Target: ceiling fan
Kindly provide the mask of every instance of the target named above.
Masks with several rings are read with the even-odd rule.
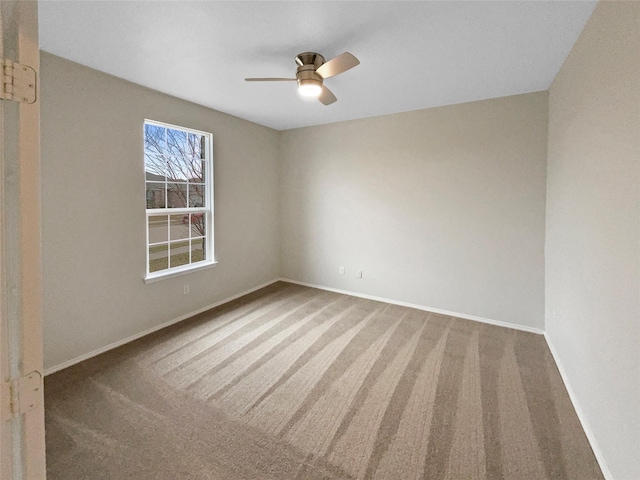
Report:
[[[323,80],[340,74],[360,64],[358,59],[350,53],[346,52],[326,62],[323,56],[314,52],[305,52],[295,56],[295,61],[298,66],[296,74],[296,78],[245,78],[246,81],[298,81],[298,92],[303,96],[316,97],[325,105],[329,105],[337,101],[336,97],[327,87],[323,85]]]

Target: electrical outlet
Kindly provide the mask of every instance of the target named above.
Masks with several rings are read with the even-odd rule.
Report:
[[[361,278],[363,277],[363,273],[362,270],[358,270],[356,276],[357,278]]]
[[[183,294],[185,294],[185,295],[190,293],[190,286],[188,284],[184,284],[183,287]]]
[[[345,268],[344,266],[340,266],[339,269],[339,273],[340,275],[344,275],[345,273]]]

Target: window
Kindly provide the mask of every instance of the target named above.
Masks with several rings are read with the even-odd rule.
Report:
[[[213,183],[212,134],[146,120],[144,124],[144,152],[146,197],[147,269],[146,279],[158,278],[215,263],[213,253]]]

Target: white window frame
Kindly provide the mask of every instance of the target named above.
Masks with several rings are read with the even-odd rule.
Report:
[[[205,186],[204,207],[169,208],[166,203],[164,208],[146,208],[146,183],[156,183],[147,180],[146,167],[144,172],[145,194],[145,220],[146,274],[144,278],[146,283],[183,274],[210,267],[216,264],[214,244],[214,220],[213,169],[214,165],[213,156],[213,137],[211,133],[190,128],[147,119],[143,123],[143,166],[145,161],[145,125],[153,125],[203,136],[205,140],[205,165],[204,180]],[[171,243],[185,242],[185,239],[171,240],[169,229],[166,242],[149,243],[149,218],[154,216],[194,214],[192,213],[201,213],[205,219],[205,260],[176,267],[170,267]],[[169,268],[153,272],[149,272],[150,252],[150,247],[167,243]],[[191,255],[192,229],[189,227],[189,250]],[[165,202],[169,200],[165,193]],[[196,237],[197,240],[202,237]]]

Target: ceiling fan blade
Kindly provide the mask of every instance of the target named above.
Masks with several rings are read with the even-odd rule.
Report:
[[[323,84],[322,89],[322,90],[319,96],[318,97],[319,101],[325,105],[329,105],[337,101],[337,99],[333,93],[325,86]]]
[[[297,81],[297,79],[295,78],[245,78],[245,81],[251,82],[256,81]]]
[[[324,79],[332,77],[342,73],[360,64],[360,61],[350,53],[346,52],[330,60],[319,67],[315,72],[324,78]]]

